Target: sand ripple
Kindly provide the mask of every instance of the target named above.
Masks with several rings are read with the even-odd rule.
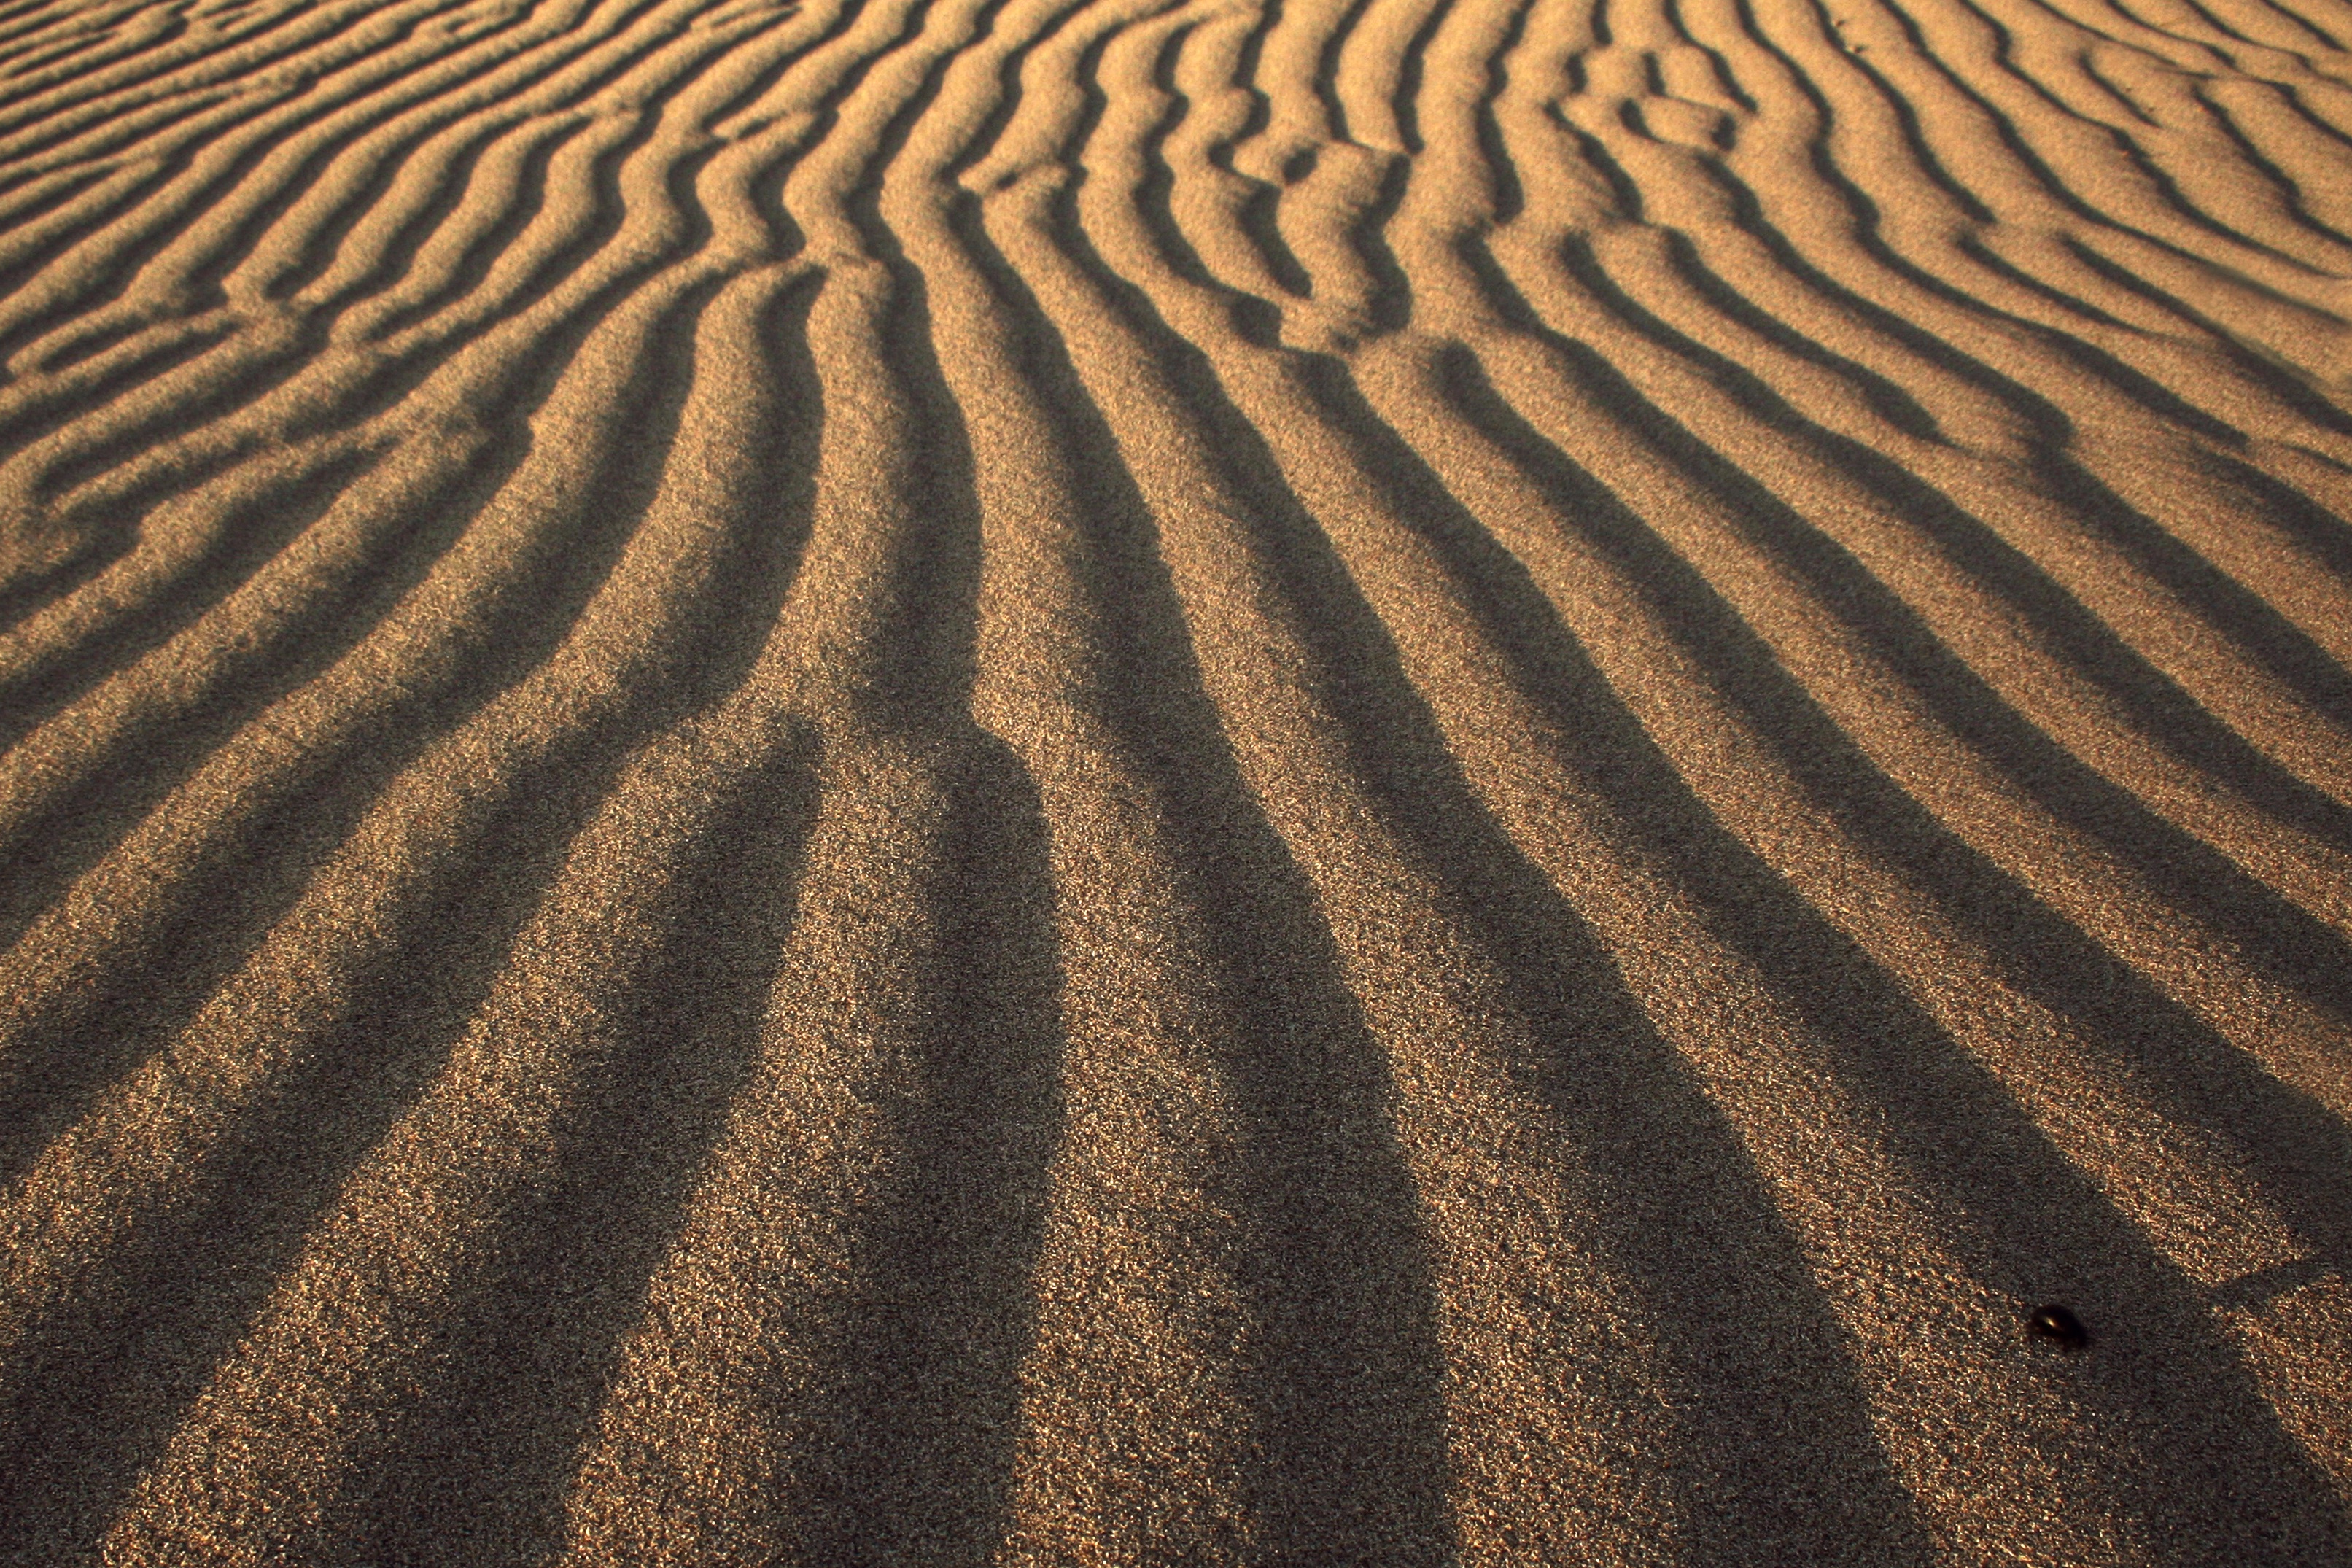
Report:
[[[2323,1563],[2352,1561],[2352,7],[2309,0],[35,0],[0,10],[0,1557],[26,1563]],[[2094,1338],[2074,1354],[2025,1332],[2038,1302],[2070,1304]]]

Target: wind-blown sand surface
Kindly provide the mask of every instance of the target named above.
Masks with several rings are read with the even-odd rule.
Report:
[[[0,1551],[22,1563],[1168,1562],[2334,1563],[2352,1554],[2352,14],[2338,0],[34,0],[0,10]],[[2073,1306],[2094,1338],[2074,1354],[2024,1331],[2037,1302]]]

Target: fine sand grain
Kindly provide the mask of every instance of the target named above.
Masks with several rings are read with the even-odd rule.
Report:
[[[2352,3],[2299,0],[0,0],[0,1562],[28,1564],[1493,1563],[2352,1564]],[[2088,1325],[2084,1348],[2027,1330],[2053,1301]]]

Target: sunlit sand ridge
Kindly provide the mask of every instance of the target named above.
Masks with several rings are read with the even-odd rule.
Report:
[[[0,5],[0,1545],[22,1563],[1389,1563],[1748,1564],[2345,1563],[2352,1548],[2352,5],[2328,0],[54,0]],[[2027,1332],[2041,1302],[2080,1313],[2087,1348]]]

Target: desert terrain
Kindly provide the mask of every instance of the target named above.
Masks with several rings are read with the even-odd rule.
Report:
[[[611,1563],[2345,1564],[2352,1554],[2352,5],[2304,0],[12,0],[0,5],[0,1562],[197,1565]],[[2076,1314],[2087,1343],[2030,1330],[2042,1304]]]

